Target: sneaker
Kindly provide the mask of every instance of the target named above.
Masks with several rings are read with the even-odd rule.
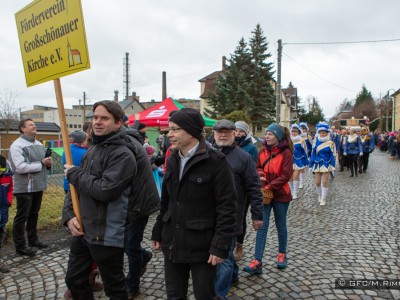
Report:
[[[243,245],[239,243],[236,243],[236,248],[235,246],[234,253],[235,261],[240,261],[243,257]]]
[[[32,257],[36,254],[37,250],[32,248],[26,247],[22,248],[16,250],[17,254],[24,255],[31,257]]]
[[[11,268],[7,266],[3,265],[0,264],[0,273],[6,273],[10,272]]]
[[[40,248],[38,249],[43,249],[48,248],[48,245],[40,241],[35,242],[37,243],[29,243],[29,246],[31,247]]]
[[[143,275],[146,271],[147,265],[152,258],[152,252],[150,251],[144,250],[144,256],[143,263],[140,276],[144,276]]]
[[[62,300],[73,300],[71,292],[69,289],[67,289],[64,294]]]
[[[302,183],[299,185],[299,189],[303,189],[303,185]]]
[[[321,197],[320,205],[323,206],[326,204],[326,198]]]
[[[296,193],[292,193],[292,198],[293,200],[298,199],[298,195]]]
[[[278,269],[285,269],[287,266],[287,262],[286,255],[283,253],[278,253],[277,266]]]
[[[262,263],[255,259],[250,262],[249,266],[246,266],[242,269],[246,272],[252,275],[257,274],[261,274],[262,272]]]

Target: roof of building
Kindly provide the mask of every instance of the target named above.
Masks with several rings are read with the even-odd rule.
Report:
[[[120,101],[118,101],[118,103],[124,111],[131,105],[132,105],[133,102],[137,102],[143,109],[144,110],[145,108],[142,103],[141,103],[135,99],[134,100],[130,99],[126,100]],[[86,116],[84,117],[89,118],[93,117],[93,111],[89,111],[86,115]],[[114,101],[112,100],[107,100],[110,101]],[[100,101],[104,101],[106,100],[102,100]]]
[[[55,123],[43,122],[35,122],[36,128],[37,128],[37,132],[60,132],[61,128]],[[9,130],[12,131],[18,131],[18,125],[19,121],[11,121]],[[0,120],[0,130],[3,131],[6,129],[6,123],[4,120]]]
[[[199,80],[199,82],[201,82],[211,79],[216,79],[224,74],[224,70],[219,70],[221,71],[216,71],[206,76]]]

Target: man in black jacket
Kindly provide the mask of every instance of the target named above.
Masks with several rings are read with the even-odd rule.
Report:
[[[156,185],[154,180],[150,163],[145,150],[139,140],[137,132],[127,128],[126,133],[128,138],[135,148],[135,157],[137,165],[137,172],[133,182],[128,209],[127,240],[125,250],[128,260],[129,270],[126,279],[129,299],[134,299],[140,292],[139,288],[140,282],[140,278],[143,274],[147,264],[152,257],[152,253],[142,248],[141,244],[143,239],[143,234],[149,219],[149,215],[159,210],[160,202]]]
[[[88,279],[92,262],[96,262],[103,280],[105,293],[111,299],[128,299],[123,268],[126,219],[128,215],[129,195],[131,191],[132,181],[136,174],[136,161],[134,155],[135,148],[126,139],[125,131],[120,130],[124,113],[119,105],[112,101],[102,101],[94,104],[93,109],[93,146],[88,150],[83,158],[80,166],[65,165],[65,175],[70,184],[74,185],[79,195],[79,207],[83,229],[80,225],[73,211],[70,193],[66,195],[62,218],[62,223],[68,227],[73,236],[71,241],[68,268],[65,280],[68,287],[72,294],[73,299],[95,299]]]
[[[167,171],[164,178],[160,212],[153,230],[152,237],[153,249],[162,249],[164,256],[165,278],[168,299],[186,299],[190,272],[192,276],[194,295],[196,299],[212,299],[216,296],[215,289],[216,266],[228,257],[232,239],[236,231],[236,209],[237,201],[232,170],[223,154],[206,146],[205,138],[201,135],[205,122],[197,109],[185,108],[173,114],[169,121],[169,135],[172,149],[167,161]]]
[[[243,230],[243,223],[247,221],[244,218],[244,211],[246,203],[246,198],[250,205],[251,211],[253,228],[257,230],[263,225],[263,210],[261,189],[261,185],[254,161],[251,155],[237,146],[235,140],[235,123],[225,119],[219,121],[213,126],[214,136],[214,147],[224,154],[234,173],[235,185],[235,189],[237,196],[237,212],[236,235],[242,234]],[[225,300],[232,283],[238,283],[238,277],[239,269],[235,261],[234,250],[236,243],[236,236],[232,240],[232,246],[228,258],[223,263],[219,264],[217,269],[216,294]]]

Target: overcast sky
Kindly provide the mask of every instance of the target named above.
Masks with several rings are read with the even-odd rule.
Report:
[[[198,80],[214,71],[221,69],[223,55],[229,57],[243,36],[247,42],[258,22],[261,26],[269,44],[269,51],[276,70],[277,39],[283,39],[282,86],[286,87],[290,81],[298,88],[298,94],[304,101],[311,95],[318,98],[326,116],[332,116],[343,99],[354,99],[364,83],[377,99],[390,89],[400,89],[400,41],[376,43],[320,45],[294,45],[289,43],[336,42],[347,42],[400,39],[399,15],[400,0],[311,0],[297,1],[282,0],[278,1],[258,0],[247,1],[231,0],[205,0],[201,1],[177,0],[117,0],[113,1],[97,0],[82,0],[84,18],[90,59],[91,69],[60,78],[66,109],[77,103],[85,90],[90,103],[105,99],[113,99],[113,90],[120,90],[120,100],[123,95],[123,61],[126,51],[130,53],[131,75],[131,92],[136,91],[142,101],[161,100],[162,71],[167,71],[167,93],[170,97],[199,99],[200,87]],[[30,110],[34,104],[56,106],[54,87],[52,81],[28,88],[25,79],[14,14],[32,1],[23,0],[13,1],[1,1],[0,8],[1,27],[0,32],[0,87],[2,92],[6,89],[17,93],[15,109]]]

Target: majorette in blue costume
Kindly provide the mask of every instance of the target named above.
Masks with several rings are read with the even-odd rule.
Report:
[[[302,138],[305,142],[307,146],[307,150],[308,158],[310,158],[312,150],[312,144],[311,140],[312,140],[308,133],[309,129],[308,124],[305,122],[300,122],[299,126],[300,126],[302,132],[301,135]]]
[[[298,192],[300,187],[300,182],[301,170],[307,168],[308,164],[307,146],[305,141],[302,139],[301,134],[302,132],[300,126],[296,124],[292,124],[290,128],[291,135],[291,139],[294,145],[293,156],[293,170],[294,170],[292,178],[292,184],[291,188],[292,190],[292,198],[297,200],[298,196]]]
[[[318,194],[318,199],[321,205],[325,205],[328,192],[329,171],[335,171],[336,160],[335,156],[336,154],[335,143],[331,139],[329,135],[330,131],[329,125],[324,122],[319,122],[316,127],[317,131],[313,148],[310,161],[310,167],[313,173],[315,173],[315,179],[316,187]]]
[[[306,144],[307,148],[307,152],[308,160],[310,159],[312,150],[312,140],[308,132],[309,131],[308,124],[305,122],[301,122],[299,125],[302,131],[301,136],[303,140]],[[306,169],[305,168],[300,171],[300,183],[299,188],[302,189],[304,185],[304,180],[306,173],[305,174]]]

